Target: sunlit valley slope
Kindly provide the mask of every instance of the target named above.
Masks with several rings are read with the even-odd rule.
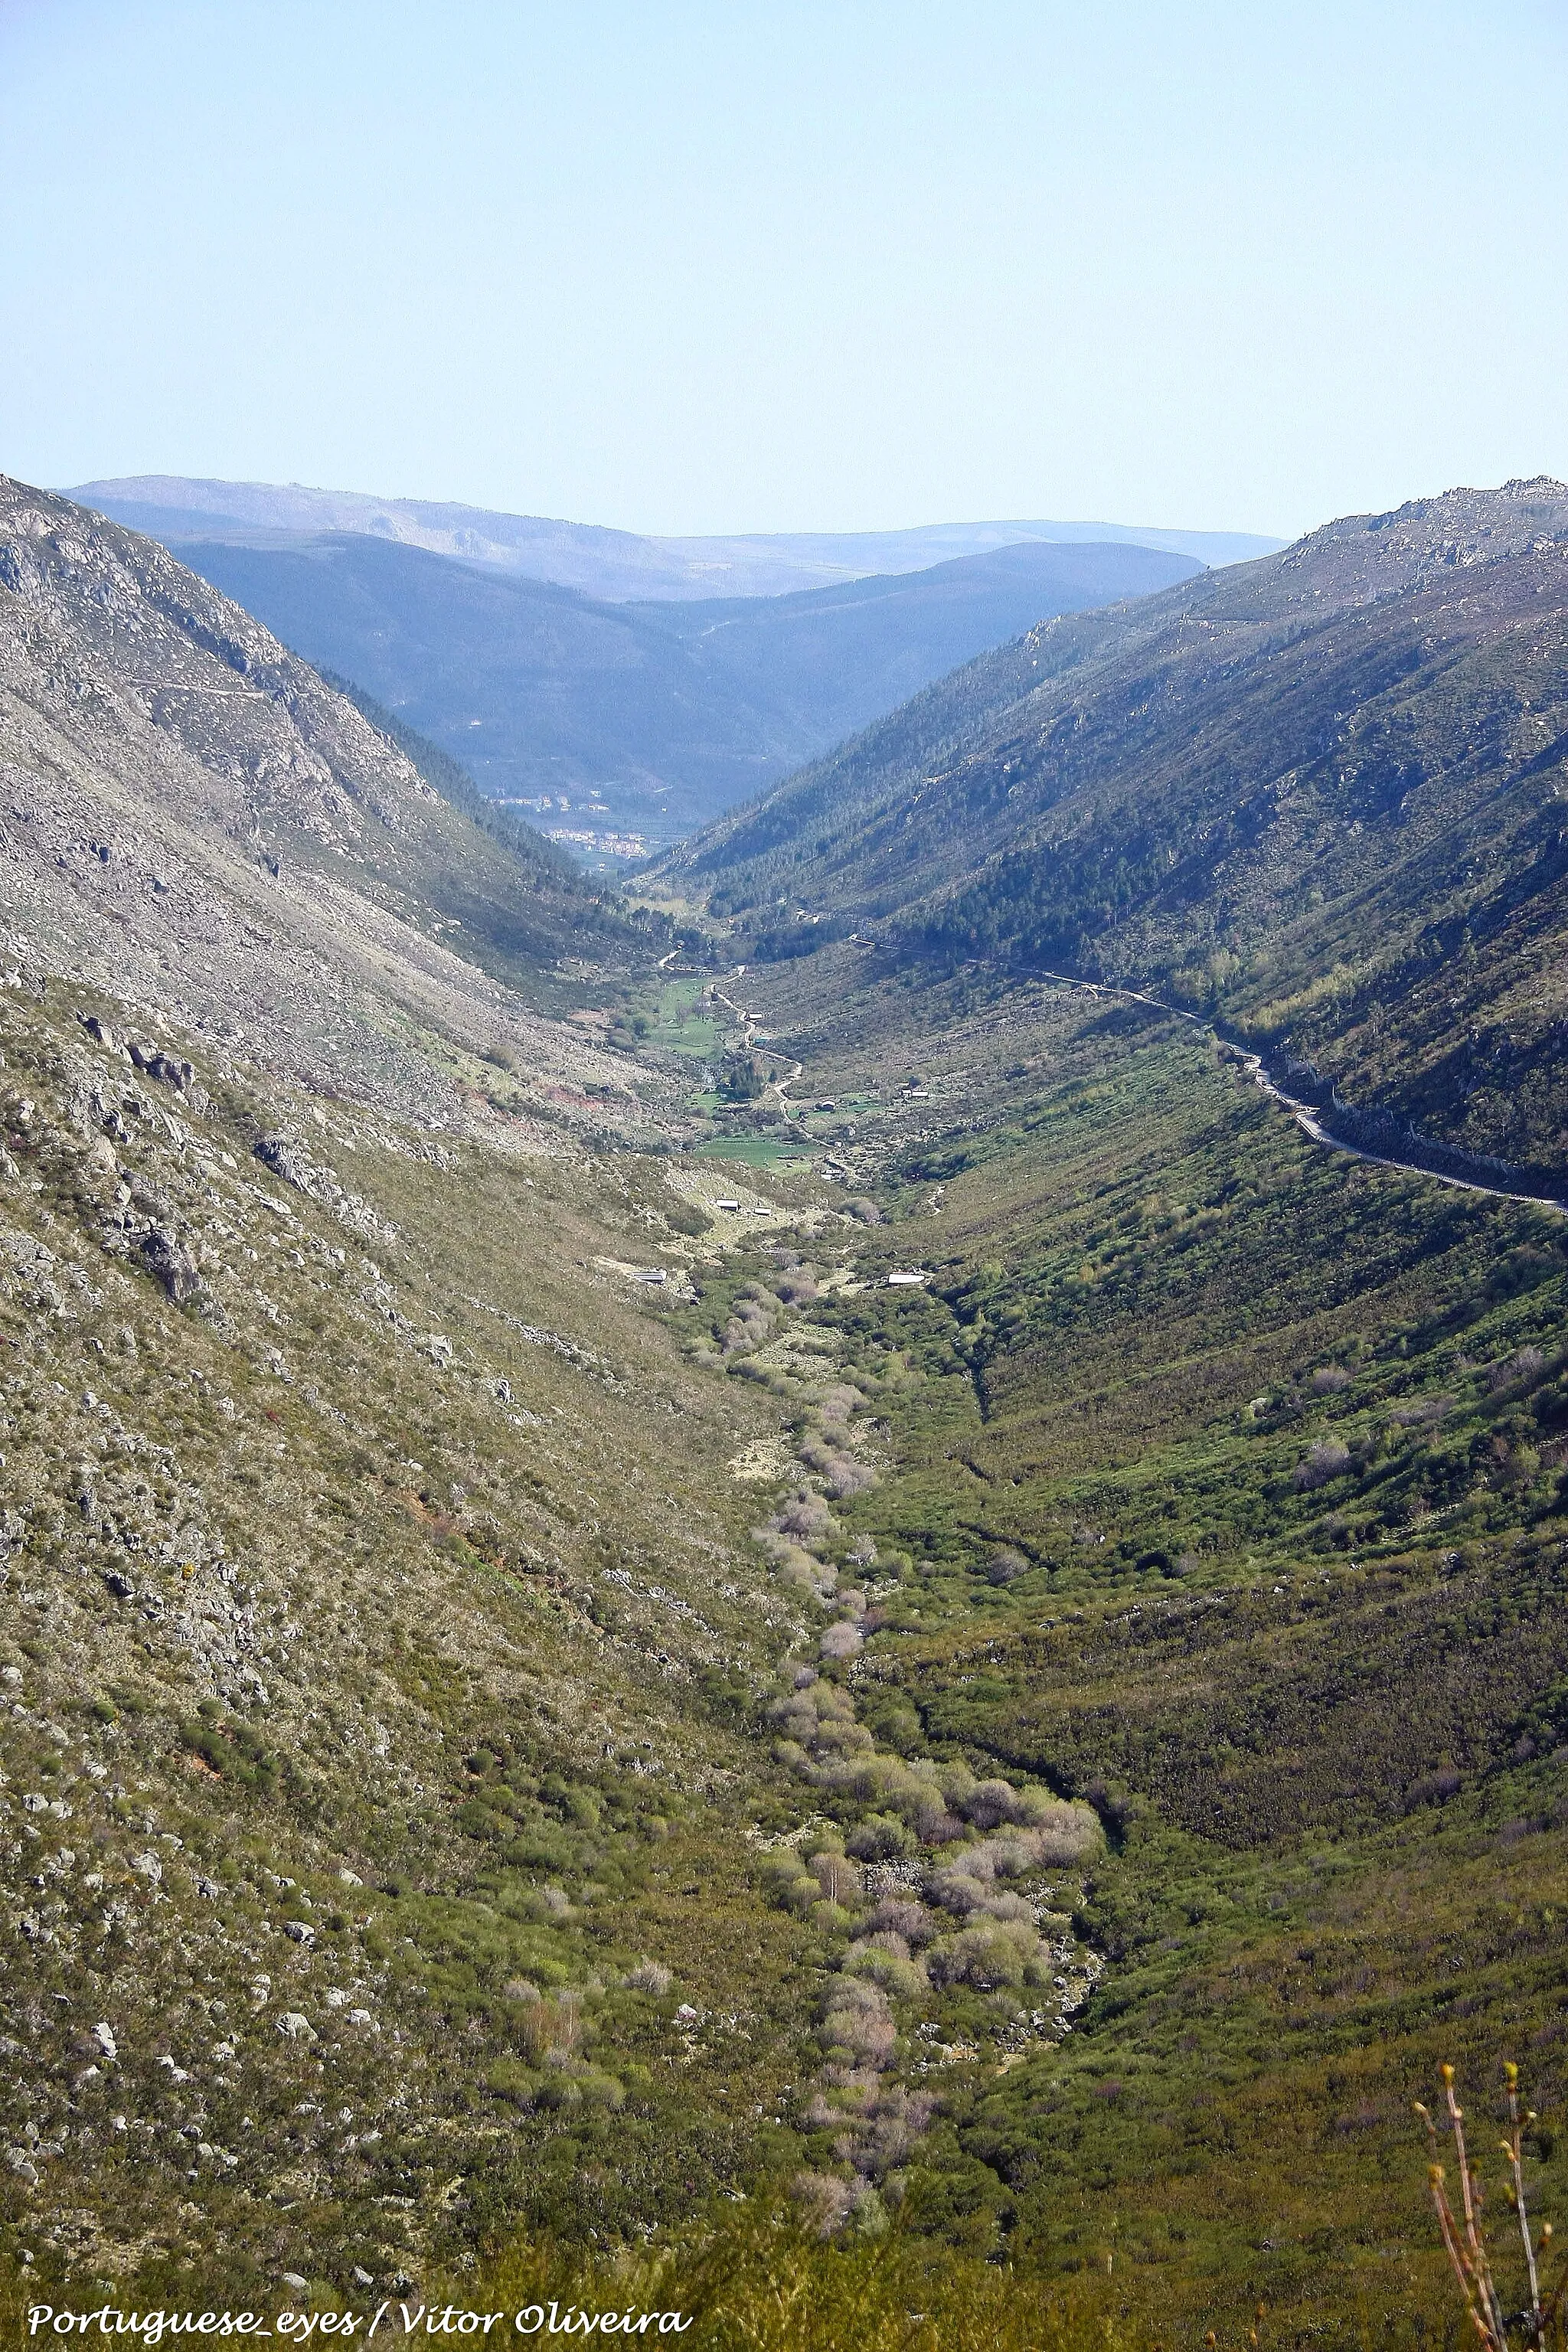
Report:
[[[1543,479],[1417,502],[1392,515],[1337,521],[1279,554],[1204,577],[1108,614],[1059,619],[973,665],[680,852],[671,870],[772,952],[855,929],[908,971],[1063,970],[1149,992],[1219,1020],[1282,1060],[1314,1064],[1321,1081],[1452,1144],[1552,1172],[1568,1166],[1568,1104],[1563,1095],[1564,633],[1568,599],[1568,489]]]
[[[1297,2326],[1351,2332],[1354,2309],[1421,2306],[1420,2164],[1405,2120],[1447,2057],[1487,2100],[1499,2051],[1524,2062],[1543,2114],[1561,2102],[1564,1822],[1562,1609],[1567,1426],[1563,1213],[1325,1150],[1256,1085],[1232,1039],[1255,1045],[1340,1127],[1392,1157],[1441,1156],[1473,1182],[1562,1197],[1565,492],[1536,481],[1331,525],[1288,551],[1107,614],[1065,620],[973,665],[664,862],[662,888],[725,927],[758,1066],[804,1074],[752,1114],[891,1219],[859,1256],[868,1292],[809,1310],[847,1345],[896,1332],[911,1381],[889,1411],[881,1482],[855,1514],[895,1581],[865,1664],[868,1722],[921,1751],[956,1743],[976,1769],[1032,1768],[1100,1807],[1112,1848],[1085,1906],[1109,1969],[1066,2066],[1055,2058],[965,2082],[921,2180],[944,2231],[1078,2278],[1113,2255],[1129,2311],[1233,2312],[1254,2295]],[[1543,2136],[1536,2194],[1556,2186]]]

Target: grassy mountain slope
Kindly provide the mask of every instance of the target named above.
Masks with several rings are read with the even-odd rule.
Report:
[[[721,2105],[731,2044],[670,2074],[676,1999],[730,2005],[735,1993],[686,1889],[695,1874],[752,1961],[747,2012],[729,2031],[757,2082],[771,2083],[784,2049],[772,2018],[791,1969],[790,1933],[694,1820],[730,1823],[747,1755],[709,1696],[765,1675],[791,1622],[750,1567],[723,1462],[737,1442],[737,1402],[710,1392],[637,1314],[631,1287],[591,1261],[647,1248],[676,1201],[647,1161],[641,1181],[563,1161],[429,1145],[384,1118],[265,1091],[184,1037],[209,1103],[131,1064],[112,1002],[53,983],[3,1002],[7,1157],[1,1181],[7,1569],[0,1601],[5,1687],[5,2034],[0,2095],[15,2160],[0,2196],[11,2246],[27,2245],[42,2277],[140,2276],[150,2292],[208,2275],[266,2296],[281,2268],[343,2281],[354,2261],[386,2279],[458,2249],[510,2200],[559,2221],[587,2200],[611,2229],[673,2209],[682,2163],[712,2180],[746,2161],[756,2123]],[[562,2095],[522,2131],[519,2108],[552,2080]],[[642,1990],[621,1980],[649,1956],[658,1969]]]
[[[1520,2058],[1545,2121],[1529,2153],[1537,2208],[1560,2210],[1565,2066],[1560,1923],[1568,1884],[1562,1592],[1568,1546],[1568,1415],[1563,1346],[1568,1231],[1561,1216],[1343,1160],[1317,1147],[1201,1038],[1155,1014],[1027,987],[967,1010],[963,986],[867,979],[864,955],[845,946],[745,976],[759,1018],[806,1058],[805,1090],[850,1105],[844,1151],[891,1217],[857,1253],[864,1286],[803,1304],[798,1320],[848,1369],[866,1349],[896,1349],[904,1376],[882,1388],[879,1480],[837,1507],[876,1580],[857,1681],[864,1721],[908,1757],[963,1755],[974,1771],[1030,1769],[1099,1804],[1111,1834],[1081,1909],[1110,1966],[1077,2032],[1058,2050],[1019,2047],[955,2083],[910,2186],[922,2228],[1053,2278],[1115,2271],[1123,2309],[1182,2341],[1264,2302],[1281,2342],[1350,2342],[1433,2303],[1422,2152],[1408,2106],[1455,2060],[1477,2116],[1495,2113],[1499,2054]],[[889,1268],[925,1268],[924,1287],[887,1288]]]
[[[548,796],[556,825],[633,826],[667,840],[761,789],[961,660],[1054,613],[1163,585],[1194,568],[1186,558],[1137,548],[1017,547],[907,578],[759,600],[607,605],[563,588],[360,534],[326,537],[225,541],[169,535],[174,552],[310,661],[350,677],[459,759],[491,796]]]
[[[1279,555],[1189,583],[1133,607],[1058,621],[961,673],[679,855],[669,869],[766,938],[809,945],[795,910],[869,930],[901,960],[941,967],[973,959],[1006,969],[1066,968],[1162,991],[1319,1068],[1324,1078],[1467,1149],[1552,1168],[1568,1160],[1568,1097],[1563,1093],[1563,758],[1568,700],[1562,640],[1568,593],[1568,491],[1539,481],[1447,497],[1330,526]]]
[[[1068,2032],[1095,1966],[1061,1903],[1102,1841],[1092,1810],[952,1757],[908,1767],[858,1722],[852,1668],[868,1603],[860,1555],[820,1500],[804,1527],[778,1476],[811,1481],[825,1441],[854,1453],[879,1396],[902,1385],[897,1349],[859,1348],[853,1369],[808,1346],[730,1383],[687,1335],[686,1307],[756,1329],[810,1287],[800,1253],[816,1251],[847,1280],[855,1224],[807,1192],[739,1187],[748,1220],[719,1239],[718,1171],[443,1143],[352,1103],[271,1087],[170,1024],[156,1052],[107,995],[27,971],[0,1003],[6,1086],[0,1179],[0,1329],[7,1486],[0,1626],[6,1781],[0,1835],[5,2010],[0,2063],[0,2242],[46,2295],[268,2303],[299,2273],[322,2298],[439,2284],[521,2227],[615,2244],[750,2188],[832,2222],[883,2229],[931,2126],[930,2051],[1003,2050],[1026,1970],[1037,2041]],[[627,1277],[650,1255],[688,1280],[652,1290]]]
[[[728,2064],[662,2072],[675,2033],[673,1982],[710,2007],[722,1996],[684,1895],[692,1799],[724,1830],[700,1870],[755,1967],[750,2019],[729,2027],[760,2082],[808,2021],[788,1989],[795,1933],[738,1868],[734,1808],[752,1759],[735,1724],[798,1621],[745,1544],[727,1456],[768,1422],[685,1369],[641,1312],[627,1260],[707,1225],[648,1156],[605,1170],[573,1139],[665,1139],[593,1030],[530,1013],[516,989],[538,979],[518,927],[542,906],[584,945],[633,938],[546,854],[480,832],[341,696],[155,546],[10,484],[0,548],[8,967],[0,996],[0,1313],[5,1430],[0,1626],[5,1750],[0,2231],[47,2293],[108,2276],[143,2293],[271,2293],[282,2268],[344,2283],[356,2261],[385,2280],[471,2251],[493,2210],[582,2215],[585,2179],[609,2229],[651,2215],[685,2167],[713,2181],[756,2158],[754,2119],[727,2114]]]

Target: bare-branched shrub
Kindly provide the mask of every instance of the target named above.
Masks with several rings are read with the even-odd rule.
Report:
[[[879,2084],[861,2105],[851,2130],[839,2146],[860,2175],[879,2180],[906,2162],[929,2123],[936,2103],[931,2094],[909,2091],[900,2084]]]
[[[628,1972],[626,1981],[629,1989],[647,1992],[660,1999],[668,1994],[673,1982],[672,1971],[664,1964],[646,1958],[641,1960]]]
[[[1047,1867],[1062,1867],[1077,1863],[1103,1846],[1105,1832],[1099,1815],[1088,1803],[1054,1799],[1037,1791],[1026,1793],[1036,1800],[1025,1815],[1034,1833],[1027,1841],[1032,1846],[1035,1864]],[[1016,1853],[1024,1839],[1005,1842],[1009,1849]]]
[[[815,1739],[817,1728],[817,1718],[814,1708],[793,1698],[774,1702],[769,1712],[771,1720],[785,1738],[808,1747]]]
[[[1454,1399],[1446,1395],[1434,1395],[1410,1401],[1393,1407],[1390,1415],[1391,1422],[1400,1427],[1420,1426],[1438,1423],[1453,1409]]]
[[[1007,1890],[986,1895],[977,1909],[986,1916],[1006,1922],[1026,1921],[1033,1924],[1035,1908],[1023,1897]]]
[[[998,1778],[980,1781],[969,1794],[962,1809],[973,1825],[984,1831],[1022,1819],[1023,1811],[1019,1795],[1009,1783]]]
[[[818,1851],[810,1857],[807,1866],[824,1895],[836,1904],[847,1904],[858,1898],[862,1885],[860,1872],[855,1863],[844,1853],[828,1848]]]
[[[984,1902],[990,1888],[984,1880],[970,1874],[963,1865],[968,1858],[966,1854],[950,1867],[932,1873],[927,1882],[927,1894],[931,1900],[959,1916],[965,1916]]]
[[[875,1470],[847,1455],[836,1455],[825,1465],[824,1475],[835,1498],[845,1499],[875,1487],[879,1482]]]
[[[839,2233],[873,2202],[880,2215],[880,2199],[864,2179],[842,2178],[835,2174],[801,2171],[791,2183],[791,2194],[815,2235],[825,2240]]]
[[[933,1795],[921,1799],[916,1814],[915,1826],[922,1842],[934,1845],[952,1843],[963,1837],[963,1822],[943,1805],[940,1798]]]
[[[818,2029],[818,2040],[826,2050],[846,2052],[861,2064],[884,2065],[890,2061],[898,2036],[885,1991],[879,1986],[858,1977],[839,1975],[834,1981],[828,1992],[823,2022]]]
[[[565,2062],[577,2048],[582,2036],[582,2011],[579,1995],[564,1991],[553,1998],[528,2003],[522,2010],[520,2022],[523,2045],[537,2062],[558,2064]]]
[[[1345,1444],[1338,1439],[1323,1439],[1316,1442],[1296,1466],[1292,1475],[1295,1486],[1300,1491],[1315,1490],[1344,1474],[1351,1463],[1351,1454]]]
[[[833,1531],[835,1523],[823,1497],[805,1490],[800,1490],[786,1502],[773,1524],[780,1532],[811,1540],[822,1538]]]
[[[1080,1861],[1101,1846],[1105,1832],[1094,1808],[1079,1801],[1057,1799],[1038,1790],[1009,1792],[1015,1801],[1009,1808],[990,1800],[988,1793],[995,1784],[981,1783],[971,1796],[971,1813],[1006,1819],[1017,1823],[966,1846],[952,1866],[971,1878],[987,1882],[996,1876],[1015,1876],[1040,1867],[1063,1867]]]
[[[911,1898],[889,1895],[880,1900],[872,1915],[870,1925],[874,1930],[895,1935],[912,1947],[931,1941],[938,1924],[924,1906]]]

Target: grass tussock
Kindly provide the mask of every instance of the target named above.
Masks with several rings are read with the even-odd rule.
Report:
[[[558,2246],[517,2242],[502,2251],[481,2273],[486,2307],[514,2311],[554,2301],[563,2321],[570,2312],[678,2310],[692,2323],[685,2340],[705,2352],[1078,2352],[1089,2346],[1114,2352],[1143,2337],[1118,2315],[1112,2300],[1079,2284],[1067,2291],[894,2231],[826,2244],[784,2210],[758,2201],[742,2205],[712,2226],[657,2249],[603,2259]],[[471,2303],[481,2289],[465,2282],[462,2298]]]

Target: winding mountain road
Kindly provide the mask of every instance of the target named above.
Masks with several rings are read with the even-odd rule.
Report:
[[[742,1034],[742,1045],[749,1049],[758,1024],[758,1017],[728,995],[714,983],[710,986],[710,994],[715,1003],[723,1004],[740,1020]],[[804,1072],[804,1063],[796,1060],[788,1077],[770,1082],[778,1097],[783,1099],[791,1087],[799,1080]]]
[[[1094,997],[1138,1003],[1166,1017],[1177,1019],[1211,1036],[1235,1056],[1255,1086],[1289,1113],[1305,1134],[1321,1148],[1373,1164],[1416,1175],[1450,1187],[1503,1200],[1525,1202],[1568,1215],[1568,1201],[1552,1195],[1519,1191],[1432,1168],[1350,1143],[1330,1132],[1314,1107],[1291,1096],[1268,1076],[1260,1055],[1223,1035],[1210,1020],[1167,1004],[1143,992],[1037,967],[1029,977]],[[760,1018],[713,983],[709,984],[713,1002],[725,1005],[742,1024],[742,1044],[749,1048]],[[803,1075],[805,1065],[797,1059],[788,1077],[773,1082],[781,1100]]]
[[[1256,1086],[1290,1113],[1303,1131],[1319,1145],[1349,1157],[1418,1175],[1452,1187],[1505,1200],[1525,1202],[1568,1215],[1568,1202],[1547,1194],[1521,1192],[1440,1171],[1348,1143],[1326,1129],[1314,1108],[1292,1097],[1268,1076],[1260,1055],[1222,1036],[1213,1023],[1141,992],[1038,969],[1030,975],[1095,996],[1136,1003],[1205,1032],[1237,1056]]]

